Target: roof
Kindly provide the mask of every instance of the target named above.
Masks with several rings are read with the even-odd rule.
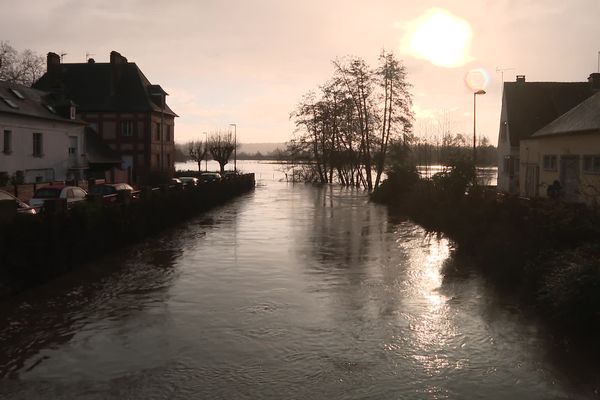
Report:
[[[510,143],[515,146],[522,139],[527,138],[540,129],[588,98],[594,93],[588,82],[504,82],[504,98],[507,109],[507,121],[509,125]]]
[[[116,164],[120,165],[122,161],[121,157],[118,152],[109,147],[100,137],[94,129],[89,126],[85,128],[85,150],[87,159],[90,164]]]
[[[71,105],[71,102],[44,91],[38,90],[14,83],[5,81],[0,81],[0,113],[7,113],[25,117],[37,118],[67,123],[80,124],[85,124],[81,119],[70,119],[66,113],[62,113],[62,107],[66,105]]]
[[[153,101],[151,94],[157,91],[157,86],[162,93],[166,94],[159,85],[153,85],[147,79],[135,63],[125,62],[117,64],[88,62],[89,63],[68,63],[55,65],[38,80],[33,86],[45,90],[62,92],[77,103],[80,111],[87,112],[161,112],[161,101]],[[177,116],[169,106],[165,105],[165,115]]]
[[[564,134],[588,132],[600,132],[600,92],[598,92],[587,99],[544,127],[539,130],[532,135],[533,138],[548,136],[552,136]]]

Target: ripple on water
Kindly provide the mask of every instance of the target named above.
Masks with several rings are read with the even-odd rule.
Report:
[[[444,270],[452,271],[453,244],[444,237],[431,234],[411,222],[390,217],[386,209],[369,203],[363,191],[269,183],[250,195],[216,209],[145,243],[131,248],[46,289],[24,296],[19,302],[1,309],[5,318],[0,324],[0,376],[0,398],[162,399],[213,398],[219,399],[422,398],[577,398],[577,392],[557,365],[544,356],[544,332],[528,321],[508,301],[489,291],[477,274],[443,275]]]

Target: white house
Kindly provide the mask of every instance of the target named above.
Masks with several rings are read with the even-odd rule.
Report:
[[[22,175],[26,183],[41,182],[60,180],[83,179],[83,173],[87,167],[85,152],[85,122],[76,118],[75,105],[71,102],[46,92],[7,82],[0,81],[0,172],[10,175]]]
[[[592,74],[586,82],[526,82],[525,75],[518,75],[515,82],[505,82],[504,84],[498,143],[498,191],[506,193],[519,194],[521,186],[525,184],[525,178],[520,179],[522,159],[520,159],[521,141],[528,139],[536,132],[556,119],[594,94],[600,85],[599,74]]]

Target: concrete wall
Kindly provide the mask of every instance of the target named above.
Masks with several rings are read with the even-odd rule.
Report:
[[[600,204],[600,174],[584,172],[583,167],[583,155],[600,155],[600,132],[584,134],[572,134],[568,135],[525,140],[521,141],[520,158],[523,172],[529,166],[538,166],[539,172],[538,188],[540,197],[547,197],[546,188],[556,180],[561,180],[561,157],[570,156],[577,156],[579,160],[579,194],[575,201],[583,202],[589,205]],[[543,160],[544,155],[557,155],[557,164],[554,170],[544,169]],[[526,195],[525,180],[520,186],[520,195]]]
[[[24,171],[26,183],[34,183],[37,177],[43,181],[56,180],[64,180],[72,178],[68,173],[68,169],[76,163],[83,166],[87,164],[84,154],[84,126],[77,124],[9,115],[1,115],[0,120],[0,172],[7,172],[11,176],[17,171]],[[42,133],[42,156],[38,157],[33,155],[33,133]],[[12,131],[12,152],[8,154],[3,153],[4,135],[5,130]],[[68,151],[70,144],[69,136],[78,136],[78,149],[70,163]]]

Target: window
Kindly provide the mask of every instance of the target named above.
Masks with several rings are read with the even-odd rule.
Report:
[[[543,169],[547,171],[556,171],[557,169],[557,156],[555,155],[544,155],[543,158]]]
[[[33,156],[36,157],[42,157],[43,155],[43,138],[42,133],[33,133]]]
[[[4,97],[1,97],[4,102],[12,108],[17,109],[19,108],[18,105],[11,100]]]
[[[76,109],[74,105],[71,105],[70,108],[70,119],[73,120],[76,118]]]
[[[160,167],[160,156],[161,155],[157,154],[155,155],[156,167]]]
[[[129,120],[123,120],[125,121],[121,121],[120,126],[121,124],[121,136],[125,137],[129,137],[133,136],[133,121]]]
[[[511,177],[519,173],[519,158],[518,158],[511,156],[505,156],[503,162],[503,172],[505,175],[509,175]]]
[[[170,154],[167,154],[167,165],[165,166],[170,167],[171,165],[171,158]]]
[[[510,170],[510,156],[505,156],[503,160],[503,171],[505,174],[509,174]]]
[[[583,158],[583,171],[584,173],[593,174],[600,174],[600,155],[584,155]]]
[[[166,136],[165,140],[166,142],[170,142],[171,138],[171,127],[172,126],[168,125],[166,127]]]
[[[156,130],[155,129],[156,135],[156,140],[159,141],[160,141],[161,133],[160,123],[157,123],[155,124]]]
[[[3,152],[6,154],[10,154],[12,151],[12,131],[8,130],[4,130],[3,141]]]
[[[24,100],[25,98],[17,89],[9,88],[10,92],[16,97],[21,100]]]

